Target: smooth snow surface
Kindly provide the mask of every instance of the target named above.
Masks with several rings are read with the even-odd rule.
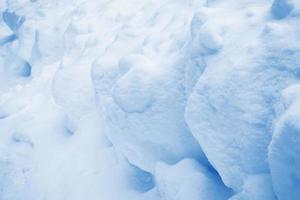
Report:
[[[300,0],[63,0],[0,0],[0,200],[233,200],[300,200]]]

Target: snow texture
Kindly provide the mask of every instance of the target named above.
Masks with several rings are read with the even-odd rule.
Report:
[[[0,200],[210,200],[300,200],[300,1],[296,0],[80,0],[0,0]]]

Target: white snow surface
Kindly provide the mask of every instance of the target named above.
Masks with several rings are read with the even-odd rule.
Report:
[[[233,200],[300,200],[300,6],[300,0],[66,0],[0,0],[0,200]]]

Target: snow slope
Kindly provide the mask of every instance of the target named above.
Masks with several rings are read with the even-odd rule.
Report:
[[[300,200],[300,91],[299,86],[300,64],[300,1],[293,0],[102,0],[0,0],[0,200],[7,200],[187,200]]]

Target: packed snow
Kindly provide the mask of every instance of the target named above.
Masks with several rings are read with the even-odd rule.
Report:
[[[0,200],[300,200],[300,0],[63,0],[0,0]]]

